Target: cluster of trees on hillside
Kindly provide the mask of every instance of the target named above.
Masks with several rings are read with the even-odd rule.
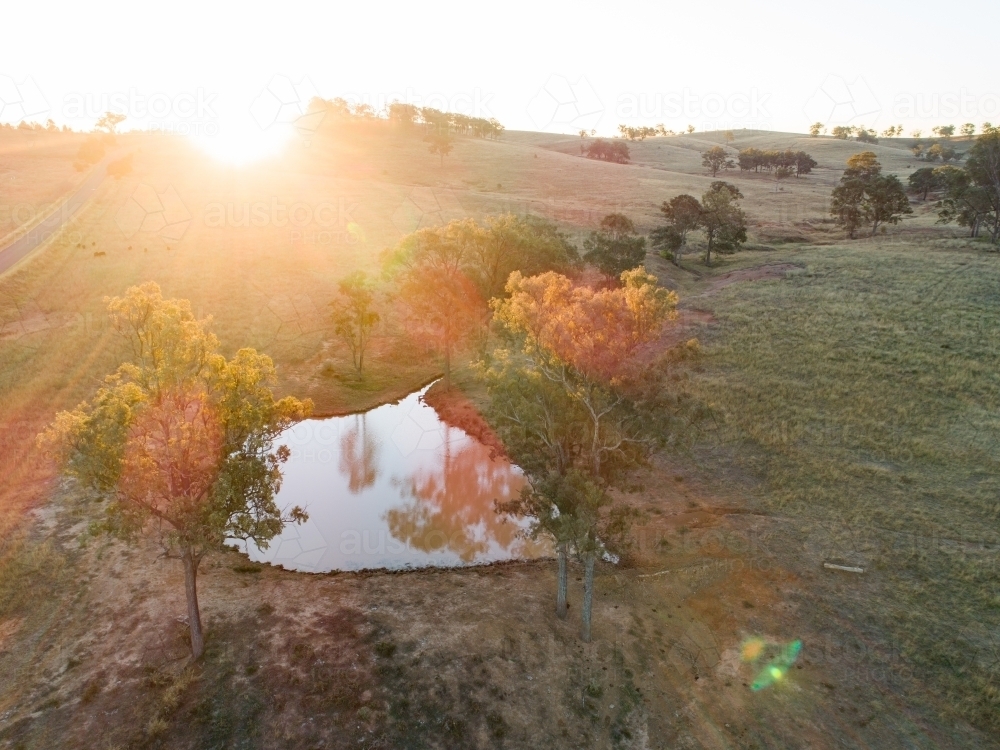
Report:
[[[831,135],[835,138],[842,140],[848,140],[853,137],[860,142],[874,144],[878,144],[878,133],[873,129],[866,128],[863,126],[835,126],[831,131]]]
[[[420,107],[408,103],[393,101],[380,111],[375,110],[370,104],[364,103],[353,104],[342,98],[325,99],[316,96],[309,103],[309,112],[324,112],[338,119],[360,121],[382,121],[405,127],[423,126],[427,129],[438,130],[447,129],[450,133],[493,139],[499,138],[505,130],[504,126],[494,118],[489,119],[473,117],[458,113],[446,112],[430,107]]]
[[[969,228],[971,237],[979,237],[983,227],[987,227],[990,233],[990,241],[994,244],[1000,243],[1000,129],[991,129],[977,138],[969,150],[963,168],[948,165],[935,168],[925,167],[917,170],[908,178],[911,191],[920,195],[926,200],[930,192],[938,193],[938,223],[954,223]]]
[[[744,197],[737,187],[724,181],[715,181],[703,195],[701,201],[688,194],[679,195],[663,203],[660,209],[666,222],[651,233],[651,245],[679,266],[689,231],[702,230],[706,238],[705,263],[711,265],[712,253],[733,254],[747,241],[747,216],[737,202]]]
[[[918,140],[911,147],[911,151],[917,159],[934,162],[939,160],[943,162],[948,162],[954,160],[958,161],[962,159],[964,155],[960,153],[953,147],[944,143],[925,144]]]
[[[818,164],[809,154],[803,151],[783,150],[764,150],[753,148],[739,150],[738,157],[738,164],[741,171],[767,172],[782,171],[786,174],[797,176],[810,173]]]
[[[473,117],[458,113],[446,112],[430,107],[418,107],[412,104],[396,101],[392,102],[381,111],[377,111],[368,103],[353,104],[342,98],[326,99],[315,97],[309,103],[309,113],[324,113],[332,117],[335,122],[368,123],[382,122],[393,125],[403,130],[422,135],[431,153],[439,156],[443,168],[445,158],[454,148],[453,136],[460,135],[498,140],[506,128],[497,120]]]
[[[938,167],[922,167],[911,173],[908,179],[909,192],[926,202],[932,193],[937,196],[938,223],[955,223],[969,228],[971,237],[978,237],[983,226],[991,227],[991,241],[997,242],[997,209],[1000,203],[995,197],[1000,190],[994,174],[995,167],[990,166],[996,159],[997,142],[1000,137],[1000,129],[990,128],[974,142],[968,153],[969,159],[964,168],[946,164]]]
[[[602,139],[598,139],[588,144],[581,146],[581,152],[588,158],[623,164],[629,163],[630,157],[629,149],[627,144],[619,140],[609,141]]]
[[[12,130],[33,132],[58,133],[60,132],[65,133],[74,132],[68,125],[64,125],[60,128],[52,119],[48,119],[44,124],[34,121],[21,120],[17,125],[10,123],[0,123],[0,130]]]
[[[900,124],[890,126],[882,130],[880,134],[873,129],[869,129],[862,126],[835,126],[830,133],[833,137],[845,140],[855,137],[858,141],[876,144],[879,136],[887,138],[901,137],[904,133],[904,127]],[[932,128],[932,133],[936,136],[946,140],[955,135],[956,125],[940,125]],[[816,137],[827,132],[827,126],[821,122],[816,122],[809,126],[809,135]],[[960,126],[959,131],[962,136],[971,137],[976,134],[976,125],[972,123],[965,123]],[[981,131],[984,135],[995,127],[989,122],[984,122]],[[922,137],[922,130],[916,129],[911,132],[911,137],[918,138]]]
[[[862,226],[871,224],[873,237],[880,226],[899,223],[903,215],[913,213],[903,185],[895,175],[883,175],[881,166],[874,152],[867,151],[853,155],[848,159],[847,168],[832,195],[831,213],[839,223],[847,229],[850,238],[854,238],[856,231]]]
[[[481,330],[489,315],[488,301],[502,295],[507,278],[515,270],[532,275],[548,271],[569,272],[579,264],[579,252],[553,224],[538,218],[504,215],[488,217],[481,225],[470,219],[452,221],[444,226],[421,229],[407,236],[383,258],[384,273],[394,284],[393,296],[401,303],[401,313],[408,326],[441,353],[444,359],[445,386],[450,384],[452,354],[456,346]]]
[[[649,137],[665,137],[679,135],[674,130],[668,129],[661,123],[654,127],[644,126],[635,127],[622,124],[618,125],[618,130],[620,137],[633,141],[637,140],[641,141]],[[695,127],[692,125],[688,125],[686,131],[689,134],[695,132]]]

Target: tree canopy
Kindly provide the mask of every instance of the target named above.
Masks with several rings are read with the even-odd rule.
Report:
[[[713,249],[718,254],[731,254],[736,252],[747,239],[746,226],[746,215],[736,201],[744,197],[735,185],[721,181],[714,181],[703,196],[701,202],[700,226],[705,232],[707,242],[706,246],[705,263],[710,266]]]
[[[348,346],[351,353],[354,366],[359,375],[363,373],[365,356],[373,329],[380,323],[380,315],[374,308],[374,292],[371,287],[371,283],[364,271],[356,271],[338,282],[339,295],[331,304],[335,334]]]
[[[854,238],[857,228],[871,222],[873,236],[881,224],[897,224],[904,214],[912,213],[903,185],[895,175],[882,175],[881,166],[874,152],[866,151],[851,156],[847,162],[847,167],[838,185],[832,193],[831,213],[848,231],[850,238]]]
[[[676,316],[677,295],[658,286],[656,279],[640,267],[623,273],[619,288],[595,290],[552,272],[533,277],[512,274],[507,285],[508,298],[493,302],[495,319],[504,343],[479,365],[491,400],[488,411],[516,462],[528,473],[530,484],[518,499],[503,509],[534,517],[534,533],[548,533],[555,539],[559,564],[558,614],[565,616],[566,569],[565,555],[574,550],[585,562],[585,595],[583,611],[583,639],[589,641],[594,562],[598,556],[613,550],[615,540],[623,538],[631,511],[613,504],[605,488],[624,468],[644,459],[658,439],[647,418],[651,412],[640,407],[629,392],[630,382],[648,371],[641,356],[646,346],[660,338],[665,325]]]
[[[738,164],[741,171],[770,171],[783,168],[794,171],[796,176],[810,173],[817,163],[810,155],[803,151],[792,151],[764,150],[753,148],[748,148],[740,151],[738,155]]]
[[[602,219],[599,230],[591,234],[584,244],[585,251],[583,259],[595,266],[610,279],[618,278],[623,272],[638,266],[645,260],[646,248],[645,238],[637,235],[633,222],[621,213],[612,213]]]
[[[735,167],[735,163],[730,157],[726,149],[720,146],[714,146],[702,153],[702,165],[708,168],[714,178],[720,170],[726,170]]]
[[[228,361],[218,352],[218,340],[192,314],[187,300],[164,299],[158,286],[152,282],[128,289],[124,296],[106,300],[114,328],[126,339],[132,356],[108,377],[93,399],[68,412],[60,412],[39,442],[80,484],[105,501],[105,516],[100,528],[130,541],[146,531],[155,533],[168,556],[180,558],[184,564],[192,654],[198,659],[204,646],[196,588],[197,567],[205,554],[220,547],[227,538],[252,540],[262,549],[288,522],[305,518],[299,508],[286,515],[274,503],[288,449],[273,450],[273,440],[290,425],[308,414],[312,404],[288,397],[275,401],[270,387],[276,376],[270,358],[246,347]]]
[[[425,228],[404,237],[396,247],[382,258],[385,272],[397,282],[398,295],[404,306],[404,317],[409,329],[439,350],[444,356],[446,386],[450,384],[451,358],[455,347],[485,324],[489,314],[488,299],[503,295],[508,276],[515,271],[538,273],[551,270],[565,272],[576,266],[579,260],[576,250],[552,223],[536,217],[519,218],[510,213],[487,218],[483,226],[470,219],[452,221],[445,226]]]
[[[702,214],[702,208],[697,199],[690,195],[682,194],[662,203],[660,210],[666,220],[666,224],[656,228],[651,234],[651,245],[671,258],[675,264],[679,265],[683,249],[689,232],[697,229],[701,226]]]
[[[630,157],[628,145],[622,141],[607,141],[603,139],[597,139],[585,147],[584,152],[587,158],[623,164],[629,163]]]

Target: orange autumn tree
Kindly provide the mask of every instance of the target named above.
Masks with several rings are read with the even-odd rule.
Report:
[[[641,267],[620,274],[621,286],[615,289],[592,289],[553,271],[529,278],[512,272],[507,284],[508,298],[493,301],[494,318],[506,343],[480,365],[490,398],[489,414],[513,456],[532,481],[527,491],[504,509],[535,518],[533,532],[547,534],[555,538],[559,568],[557,614],[566,615],[566,555],[571,550],[584,560],[585,572],[583,639],[589,641],[594,564],[597,558],[611,553],[615,540],[623,538],[630,514],[625,507],[615,507],[606,489],[630,466],[642,460],[658,442],[657,429],[649,422],[653,410],[640,407],[637,386],[649,372],[649,351],[676,317],[677,294],[658,286],[656,279]]]
[[[478,233],[477,225],[471,220],[452,221],[447,226],[421,229],[405,237],[393,252],[384,259],[385,271],[397,280],[399,298],[403,302],[405,323],[411,332],[433,345],[444,356],[444,379],[446,388],[450,387],[452,355],[457,346],[482,324],[486,306],[471,278]]]

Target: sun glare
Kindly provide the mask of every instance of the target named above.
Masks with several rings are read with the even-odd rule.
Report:
[[[191,136],[199,148],[214,159],[230,164],[240,166],[265,159],[281,153],[287,145],[293,133],[292,126],[282,123],[276,123],[267,128],[260,128],[254,123],[235,122],[221,124],[217,132],[200,134]]]

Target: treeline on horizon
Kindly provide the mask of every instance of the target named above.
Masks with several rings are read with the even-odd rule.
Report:
[[[315,97],[309,102],[308,114],[322,113],[343,121],[364,122],[383,122],[403,127],[422,127],[439,132],[445,131],[461,135],[470,135],[481,138],[498,139],[505,130],[505,126],[495,118],[474,117],[458,113],[444,111],[430,107],[419,107],[413,104],[394,101],[381,110],[376,110],[372,105],[365,103],[353,104],[343,98],[324,99],[320,97]]]

